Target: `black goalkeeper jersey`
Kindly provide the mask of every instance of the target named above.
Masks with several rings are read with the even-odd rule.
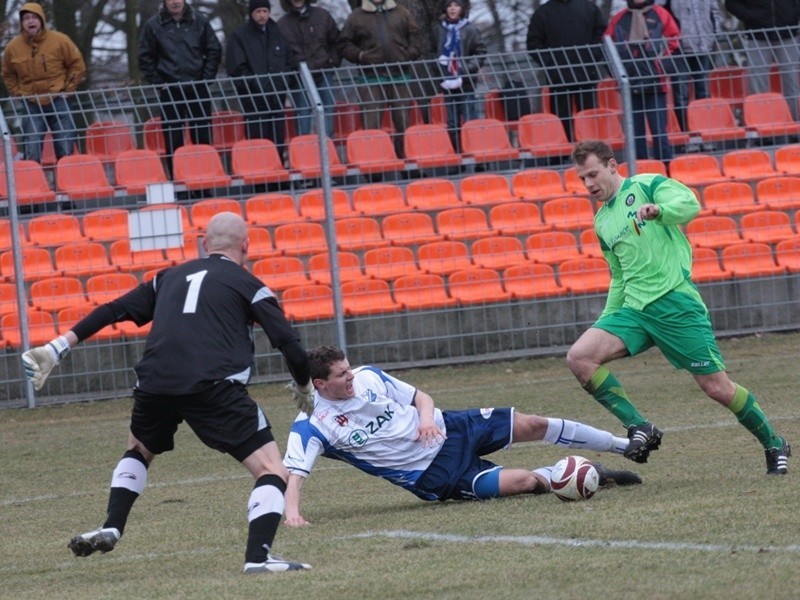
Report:
[[[138,377],[137,388],[145,392],[157,394],[180,395],[202,391],[221,379],[247,383],[250,378],[254,352],[253,323],[259,323],[275,349],[299,341],[299,336],[282,312],[272,291],[245,269],[222,255],[213,254],[206,258],[198,259],[161,271],[148,283],[144,283],[109,304],[113,312],[113,321],[131,320],[140,325],[153,321],[142,358],[135,368]],[[80,322],[74,329],[78,334]]]

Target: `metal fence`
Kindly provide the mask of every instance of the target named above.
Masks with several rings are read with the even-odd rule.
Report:
[[[446,91],[444,69],[437,60],[368,69],[349,65],[323,74],[289,73],[249,80],[224,78],[160,88],[133,86],[76,93],[68,100],[75,127],[39,142],[25,132],[42,107],[17,98],[2,102],[3,174],[0,190],[0,258],[3,359],[0,363],[0,407],[127,395],[147,328],[115,325],[76,349],[36,400],[22,378],[19,358],[22,348],[49,340],[92,308],[169,265],[197,256],[206,221],[219,210],[239,211],[250,224],[250,269],[275,291],[308,345],[335,342],[346,347],[355,361],[394,366],[430,365],[563,352],[602,309],[608,274],[591,232],[594,209],[568,160],[573,142],[598,137],[610,141],[627,173],[657,170],[693,186],[704,207],[699,229],[689,234],[696,247],[696,276],[720,334],[797,328],[800,322],[798,302],[800,177],[797,61],[735,33],[718,36],[703,62],[686,53],[662,60],[634,59],[610,39],[600,46],[483,56],[479,71],[463,76],[462,87]],[[288,379],[280,357],[258,333],[255,381]],[[664,106],[642,100],[651,94],[663,94]]]

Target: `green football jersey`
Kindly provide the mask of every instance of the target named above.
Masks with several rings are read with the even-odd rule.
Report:
[[[694,219],[701,207],[692,190],[678,181],[655,174],[642,174],[626,179],[615,196],[604,203],[595,216],[594,225],[602,249],[611,271],[611,283],[603,315],[624,306],[640,310],[666,293],[687,283],[691,274],[691,247],[680,226]],[[639,207],[652,202],[660,207],[660,214],[655,220],[639,221],[636,217]]]

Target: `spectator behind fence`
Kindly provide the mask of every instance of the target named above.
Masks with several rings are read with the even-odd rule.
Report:
[[[380,129],[382,125],[382,108],[391,110],[391,115],[395,130],[395,146],[398,156],[404,156],[402,135],[408,127],[410,106],[412,98],[411,85],[412,81],[410,64],[405,64],[420,58],[422,51],[422,41],[419,27],[409,11],[392,0],[362,0],[362,5],[351,13],[345,23],[338,41],[338,48],[342,57],[353,63],[364,67],[357,79],[358,91],[363,118],[363,126],[367,129]]]
[[[327,136],[332,137],[334,129],[334,99],[329,70],[339,66],[341,59],[336,46],[340,31],[328,10],[310,5],[317,0],[281,0],[281,5],[286,14],[278,21],[279,29],[290,49],[289,61],[296,70],[301,62],[305,62],[311,71],[325,111],[325,128]],[[292,93],[292,100],[296,113],[297,134],[303,135],[311,133],[312,129],[311,105],[302,85]]]
[[[667,93],[666,66],[672,63],[666,59],[678,48],[680,31],[672,16],[663,6],[654,6],[654,0],[627,0],[628,7],[613,15],[605,32],[615,41],[631,84],[633,117],[637,159],[648,158],[645,115],[652,135],[654,154],[653,158],[667,162],[672,159],[672,150],[667,135]]]
[[[460,153],[460,124],[464,121],[480,118],[482,113],[475,92],[475,79],[484,62],[487,49],[479,30],[468,18],[470,6],[469,0],[445,0],[441,22],[433,26],[433,37],[436,44],[438,60],[444,80],[439,84],[443,90],[447,111],[447,125],[455,150]]]
[[[208,81],[215,79],[221,58],[221,45],[207,18],[183,0],[165,0],[159,12],[144,23],[140,36],[138,51],[140,68],[146,82],[158,86],[162,121],[168,165],[171,172],[171,161],[175,150],[184,144],[184,128],[187,122],[192,142],[198,144],[212,144],[211,121],[212,105]]]
[[[680,29],[680,47],[673,55],[674,72],[671,76],[675,113],[682,130],[687,131],[687,121],[686,117],[690,94],[690,88],[693,88],[693,99],[709,98],[709,73],[713,67],[711,55],[714,47],[716,33],[721,31],[721,17],[718,0],[671,0],[667,6]]]
[[[800,111],[797,104],[800,99],[800,82],[798,82],[798,65],[800,57],[796,32],[800,18],[800,7],[796,0],[726,0],[725,5],[729,12],[743,22],[746,33],[745,47],[748,66],[748,90],[750,94],[770,92],[770,67],[775,62],[779,72],[783,94],[786,97],[795,121],[800,120]]]
[[[84,78],[86,68],[81,52],[70,38],[62,33],[47,29],[43,6],[35,3],[25,3],[19,11],[20,33],[9,42],[3,54],[2,63],[2,75],[10,95],[23,98],[22,127],[24,138],[22,153],[26,159],[41,162],[44,137],[48,129],[52,132],[56,159],[72,154],[77,138],[76,128],[69,103],[69,97]]]
[[[591,0],[553,0],[540,6],[535,11],[530,21],[527,36],[527,49],[534,53],[533,60],[545,67],[546,81],[550,88],[552,111],[560,117],[569,138],[573,139],[572,113],[573,105],[577,111],[596,107],[596,87],[602,73],[598,67],[604,60],[600,46],[606,23],[599,8]],[[585,47],[593,44],[593,48]]]

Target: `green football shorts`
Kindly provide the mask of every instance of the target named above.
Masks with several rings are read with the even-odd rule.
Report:
[[[708,311],[697,289],[692,285],[682,286],[680,291],[673,290],[641,310],[624,307],[598,320],[593,326],[613,334],[623,341],[632,357],[656,345],[670,363],[677,368],[686,370],[693,374],[709,374],[725,370],[724,362],[716,342]]]

